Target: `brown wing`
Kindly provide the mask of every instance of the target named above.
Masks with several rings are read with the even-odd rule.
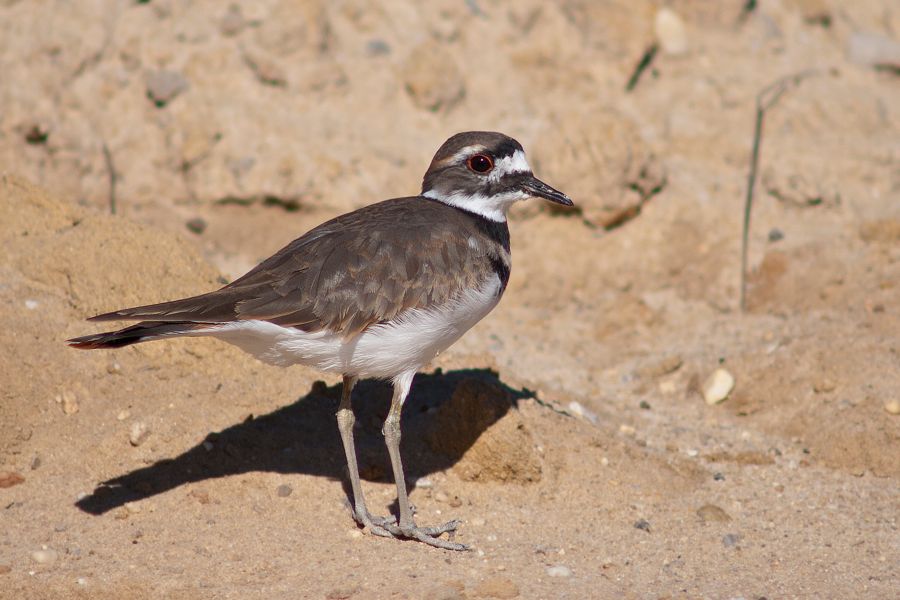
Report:
[[[350,336],[374,324],[393,318],[403,310],[445,302],[465,287],[478,284],[490,273],[491,265],[487,248],[472,248],[469,244],[471,222],[456,210],[422,198],[402,198],[369,206],[326,222],[296,240],[243,276],[218,291],[182,300],[122,310],[98,316],[95,320],[130,319],[151,319],[155,321],[223,322],[256,319],[310,331],[328,329]]]

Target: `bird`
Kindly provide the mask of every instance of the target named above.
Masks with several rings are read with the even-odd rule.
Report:
[[[454,534],[461,522],[456,520],[434,527],[417,526],[408,496],[400,452],[400,415],[416,373],[496,307],[510,278],[511,258],[507,210],[518,201],[535,198],[573,207],[571,198],[535,177],[520,142],[499,132],[473,131],[454,134],[439,147],[424,175],[420,195],[384,200],[336,217],[313,228],[239,278],[217,290],[192,297],[113,311],[91,317],[89,321],[131,320],[140,322],[119,330],[73,338],[67,344],[78,349],[118,348],[141,342],[185,336],[210,336],[235,345],[266,363],[283,366],[301,364],[343,376],[343,385],[336,419],[345,454],[353,498],[350,512],[358,525],[379,536],[417,541],[446,550],[470,550],[469,546],[441,537]],[[355,419],[350,398],[359,378],[374,378],[392,382],[392,401],[382,429],[397,490],[399,518],[374,516],[368,511],[359,476],[353,433]]]

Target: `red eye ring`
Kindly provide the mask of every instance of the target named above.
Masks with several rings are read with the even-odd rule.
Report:
[[[468,159],[466,163],[468,168],[472,171],[477,173],[484,174],[490,172],[494,167],[494,163],[490,156],[483,154],[476,154]]]

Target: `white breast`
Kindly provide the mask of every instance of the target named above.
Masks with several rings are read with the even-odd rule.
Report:
[[[492,274],[480,288],[473,289],[444,304],[426,309],[409,309],[391,321],[371,327],[355,337],[349,339],[327,332],[307,333],[291,327],[284,327],[264,321],[253,320],[228,323],[213,329],[208,329],[203,332],[234,344],[265,362],[278,365],[304,364],[322,371],[357,375],[361,377],[391,378],[401,373],[421,368],[456,341],[495,307],[500,298],[502,285],[498,277]]]

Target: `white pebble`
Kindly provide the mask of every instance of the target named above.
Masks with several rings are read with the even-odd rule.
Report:
[[[635,427],[626,424],[622,424],[619,428],[620,433],[627,436],[632,436],[636,435],[636,431]]]
[[[588,421],[593,424],[597,423],[598,419],[597,415],[585,407],[580,403],[576,401],[571,401],[567,407],[569,412],[576,416]]]
[[[547,572],[548,576],[553,577],[563,577],[563,578],[572,576],[572,571],[567,567],[563,565],[555,565],[547,568]]]
[[[683,21],[680,16],[669,8],[661,8],[656,14],[654,26],[655,34],[660,46],[665,53],[673,55],[683,54],[687,50],[688,42],[686,29]]]
[[[434,486],[433,481],[426,477],[421,477],[415,481],[415,486],[418,488],[425,489],[429,489]]]
[[[130,416],[130,411],[128,410],[123,410],[118,413],[116,417],[118,421],[123,421],[129,418]]]
[[[81,586],[85,586],[87,583],[87,579],[84,577],[79,577],[78,579],[77,577],[76,583]]]
[[[892,400],[884,403],[884,408],[889,414],[896,415],[900,414],[900,400]]]
[[[31,558],[36,562],[40,564],[49,564],[54,562],[57,558],[58,554],[55,550],[44,548],[44,549],[33,551],[31,554]]]
[[[137,421],[132,423],[129,433],[129,441],[131,445],[136,447],[142,444],[147,438],[149,434],[149,429],[144,422]]]
[[[733,375],[722,367],[714,371],[706,380],[703,384],[702,388],[702,392],[705,402],[711,406],[719,403],[723,401],[728,397],[735,385],[735,379]]]
[[[70,390],[64,390],[61,394],[56,396],[56,402],[60,404],[65,415],[70,415],[77,413],[79,409],[79,404],[75,393]]]
[[[27,299],[24,303],[26,308],[29,310],[34,310],[39,306],[39,302],[35,301],[36,300]]]

